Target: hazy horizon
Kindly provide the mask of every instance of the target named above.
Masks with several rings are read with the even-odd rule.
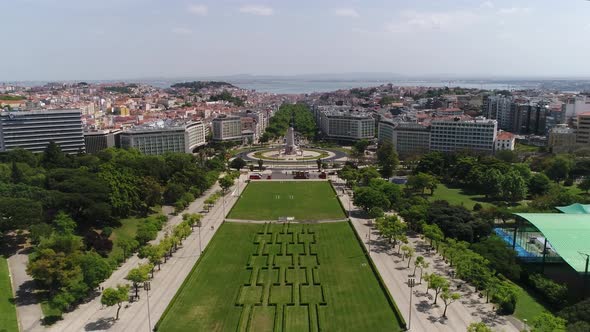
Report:
[[[264,76],[284,76],[332,75],[358,73],[388,74],[411,78],[490,79],[540,78],[577,79],[590,77],[587,55],[590,51],[590,44],[585,42],[590,31],[590,2],[582,0],[555,1],[551,0],[451,0],[447,1],[419,0],[408,3],[400,0],[286,1],[204,0],[200,1],[118,0],[87,1],[67,0],[18,0],[2,4],[6,15],[0,22],[1,30],[11,32],[4,35],[3,60],[0,64],[0,81],[53,81],[170,79],[220,77],[247,75]]]

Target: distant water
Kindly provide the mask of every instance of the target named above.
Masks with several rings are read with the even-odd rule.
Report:
[[[447,82],[437,81],[395,81],[375,80],[371,81],[359,80],[303,80],[299,79],[287,80],[258,79],[256,80],[231,80],[230,78],[229,82],[241,88],[252,89],[260,92],[264,92],[280,94],[297,94],[319,92],[327,92],[342,89],[347,89],[363,87],[372,87],[390,83],[396,86],[415,86],[438,87],[443,87],[447,86],[452,87],[473,88],[490,90],[519,89],[523,86],[512,85],[505,83],[492,83],[488,82],[484,83],[456,81]]]

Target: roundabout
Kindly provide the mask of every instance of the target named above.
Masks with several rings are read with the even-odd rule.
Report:
[[[274,147],[260,148],[242,152],[234,156],[239,157],[249,162],[256,162],[260,160],[267,162],[267,164],[287,164],[291,165],[311,163],[318,159],[326,162],[335,161],[344,161],[347,156],[347,153],[341,151],[322,148],[306,148],[300,147],[295,154],[287,154],[283,153],[283,147],[278,145]]]

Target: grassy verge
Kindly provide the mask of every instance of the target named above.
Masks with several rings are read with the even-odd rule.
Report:
[[[113,242],[113,248],[109,255],[110,258],[119,256],[123,256],[123,250],[119,244],[121,241],[130,240],[134,239],[137,233],[137,229],[139,224],[144,218],[139,218],[131,217],[133,218],[120,219],[121,226],[113,229],[113,233],[112,233],[110,238]]]
[[[13,332],[19,332],[16,312],[9,273],[7,261],[3,256],[0,256],[0,331]]]
[[[526,319],[530,322],[542,313],[550,311],[540,302],[534,297],[524,288],[520,286],[515,284],[515,285],[519,290],[519,294],[517,300],[516,309],[514,315],[517,318],[521,320]]]

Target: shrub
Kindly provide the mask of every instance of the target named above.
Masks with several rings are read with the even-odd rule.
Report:
[[[542,295],[547,302],[553,306],[557,308],[562,308],[567,302],[567,298],[568,290],[566,285],[559,284],[550,279],[545,277],[540,274],[533,274],[529,276],[529,284]]]

